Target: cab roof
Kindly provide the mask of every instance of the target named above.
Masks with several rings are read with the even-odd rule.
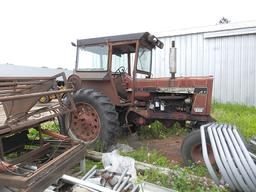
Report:
[[[120,35],[110,36],[94,38],[84,39],[77,40],[77,45],[80,46],[84,46],[88,45],[99,44],[109,42],[119,42],[123,41],[138,40],[144,39],[146,40],[150,34],[151,33],[145,32],[141,33],[137,33],[129,34]]]

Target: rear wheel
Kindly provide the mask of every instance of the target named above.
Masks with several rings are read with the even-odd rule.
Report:
[[[105,150],[116,142],[116,135],[118,131],[119,126],[118,115],[114,107],[111,103],[108,97],[99,92],[92,89],[82,89],[77,92],[73,96],[76,107],[76,110],[67,115],[62,118],[62,122],[60,123],[62,131],[68,133],[73,139],[80,140],[88,144],[93,144],[98,140],[102,143],[103,150]]]
[[[198,129],[196,130],[191,132],[183,141],[181,148],[181,152],[183,159],[185,165],[191,165],[191,163],[202,164],[204,164],[204,160],[203,158],[202,151],[201,138],[200,129]],[[209,137],[206,134],[206,141],[208,154],[211,164],[214,165],[215,163],[215,161],[212,149],[210,143]]]

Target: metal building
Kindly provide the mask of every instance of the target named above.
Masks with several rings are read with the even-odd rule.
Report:
[[[152,72],[155,77],[166,76],[170,75],[169,72],[169,51],[172,41],[174,41],[177,48],[177,76],[191,76],[214,75],[214,99],[219,102],[228,103],[226,102],[244,104],[256,106],[256,21],[252,21],[250,22],[218,25],[201,28],[190,29],[175,31],[164,32],[157,34],[165,45],[164,50],[156,50],[153,59],[153,67]]]

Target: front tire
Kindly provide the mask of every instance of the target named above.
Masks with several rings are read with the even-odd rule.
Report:
[[[88,144],[93,144],[98,140],[102,143],[103,150],[105,150],[116,143],[116,136],[118,132],[119,126],[118,115],[116,111],[109,98],[97,91],[93,89],[81,89],[73,95],[73,98],[76,106],[76,110],[67,115],[63,116],[60,125],[63,132],[68,133],[68,135],[74,139],[82,141]]]
[[[189,165],[190,165],[193,163],[200,164],[204,164],[204,160],[203,158],[202,151],[201,136],[200,129],[198,129],[196,130],[191,132],[183,141],[181,148],[181,152],[184,164],[188,166]],[[207,134],[206,137],[206,142],[208,154],[211,164],[214,165],[215,163],[215,161],[209,138]]]

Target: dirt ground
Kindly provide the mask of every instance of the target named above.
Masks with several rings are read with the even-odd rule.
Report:
[[[181,164],[183,163],[182,157],[181,156],[180,149],[184,136],[171,136],[165,139],[156,139],[144,140],[140,140],[137,135],[129,135],[127,139],[128,145],[136,149],[143,146],[146,147],[147,147],[151,150],[155,150],[161,154],[165,156],[170,160],[176,163]]]

